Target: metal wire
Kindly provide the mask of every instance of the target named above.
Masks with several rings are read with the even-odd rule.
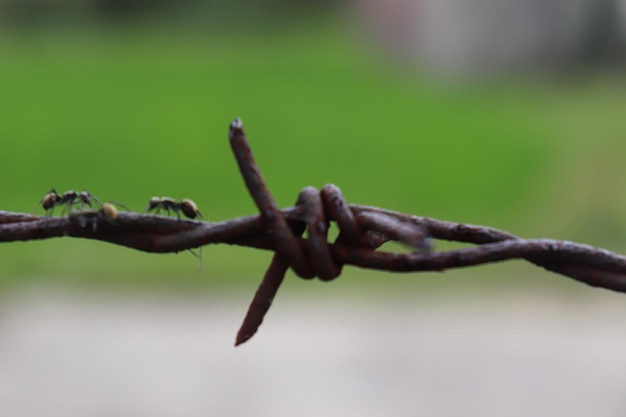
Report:
[[[66,217],[50,217],[0,211],[0,242],[23,241],[65,236],[100,240],[148,252],[175,252],[218,243],[233,244],[270,250],[275,254],[252,301],[236,339],[236,346],[250,339],[259,328],[289,268],[302,278],[332,280],[339,276],[344,265],[397,272],[439,271],[513,259],[523,259],[543,268],[589,285],[626,293],[626,257],[603,249],[577,243],[547,239],[526,240],[506,232],[488,227],[456,223],[400,213],[375,207],[348,204],[337,185],[328,184],[319,191],[312,187],[305,187],[299,194],[294,207],[279,209],[265,183],[248,144],[241,120],[237,119],[230,124],[229,138],[232,150],[247,188],[259,210],[260,215],[242,217],[215,223],[128,212],[112,213],[103,209],[72,211]],[[471,243],[477,246],[454,250],[438,252],[432,251],[432,239],[437,239]],[[376,250],[388,240],[399,241],[413,248],[411,253],[394,253]],[[330,243],[327,236],[331,221],[337,225],[339,233],[335,241]]]

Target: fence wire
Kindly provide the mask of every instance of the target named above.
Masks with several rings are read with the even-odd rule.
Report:
[[[299,194],[293,207],[279,209],[265,183],[248,144],[241,120],[237,119],[230,124],[229,141],[247,188],[259,210],[260,214],[218,222],[212,222],[119,211],[113,205],[98,203],[95,208],[72,210],[71,204],[66,216],[55,217],[0,211],[0,242],[24,241],[66,236],[104,241],[148,252],[176,252],[221,243],[266,249],[275,252],[272,260],[252,301],[236,339],[236,346],[250,339],[259,328],[289,268],[303,279],[333,280],[339,276],[344,265],[395,272],[439,271],[513,259],[523,259],[543,268],[589,285],[626,293],[626,257],[607,250],[573,242],[544,239],[527,240],[506,232],[488,227],[456,223],[396,212],[375,207],[348,204],[337,185],[329,184],[318,190],[306,186]],[[433,239],[470,243],[476,246],[440,252],[433,250]],[[413,249],[408,254],[376,250],[387,241],[398,241]],[[331,221],[340,229],[337,237],[331,244],[327,236]],[[173,202],[171,207],[185,212],[191,207]]]

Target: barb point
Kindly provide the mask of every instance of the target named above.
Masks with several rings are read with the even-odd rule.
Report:
[[[230,130],[231,134],[236,130],[242,130],[243,128],[243,124],[241,118],[238,117],[232,121],[230,125]]]

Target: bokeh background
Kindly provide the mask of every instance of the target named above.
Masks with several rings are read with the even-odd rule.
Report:
[[[0,0],[0,145],[1,210],[31,212],[49,188],[87,190],[102,200],[115,199],[140,212],[152,195],[194,199],[208,221],[255,213],[226,141],[230,120],[242,116],[255,156],[279,205],[292,205],[301,187],[337,183],[349,201],[453,221],[490,225],[524,236],[574,240],[626,253],[626,169],[622,160],[626,149],[626,5],[624,1],[355,0],[175,1],[117,0]],[[0,318],[0,360],[7,370],[0,379],[0,410],[3,415],[121,415],[240,414],[253,410],[257,415],[379,414],[386,409],[398,414],[528,415],[544,409],[556,414],[585,415],[601,406],[616,416],[625,406],[618,392],[591,388],[623,385],[626,363],[621,357],[626,299],[572,282],[519,262],[437,274],[395,275],[347,268],[343,277],[332,284],[298,281],[291,273],[259,335],[243,348],[233,349],[230,342],[271,254],[249,249],[221,246],[203,248],[203,272],[192,254],[147,254],[95,241],[58,239],[3,245],[0,260],[3,312]]]

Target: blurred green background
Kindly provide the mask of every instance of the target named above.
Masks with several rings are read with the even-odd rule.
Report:
[[[229,122],[240,115],[264,177],[280,206],[292,205],[301,187],[337,183],[349,201],[447,220],[488,225],[527,237],[546,237],[578,241],[626,252],[626,170],[623,160],[626,148],[626,87],[622,69],[612,67],[584,68],[489,77],[468,81],[431,77],[390,58],[358,31],[346,4],[280,1],[231,5],[187,1],[180,7],[167,7],[168,2],[103,2],[64,2],[44,7],[41,2],[2,2],[4,27],[0,42],[0,76],[1,210],[29,213],[48,190],[86,189],[103,201],[115,199],[140,212],[152,195],[195,199],[206,219],[216,221],[256,212],[232,158],[226,136]],[[40,282],[81,286],[159,288],[237,287],[260,279],[271,254],[227,245],[203,248],[204,270],[199,274],[197,260],[188,253],[161,255],[144,253],[99,242],[72,239],[2,244],[0,278],[4,288]],[[472,269],[470,273],[507,283],[507,276],[544,274],[520,262]],[[383,273],[346,269],[347,275],[380,279]],[[425,274],[432,279],[442,280],[441,274]]]

